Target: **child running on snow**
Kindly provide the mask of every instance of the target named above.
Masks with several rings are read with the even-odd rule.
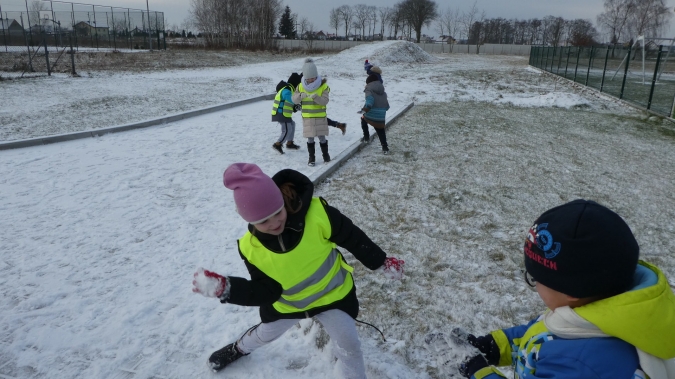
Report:
[[[601,205],[591,201],[575,200],[547,211],[538,218],[530,229],[524,246],[525,278],[528,285],[534,287],[548,308],[547,312],[525,325],[494,331],[480,338],[469,334],[466,341],[479,349],[481,354],[470,356],[460,365],[460,371],[466,378],[495,379],[504,376],[492,366],[514,365],[515,378],[605,379],[616,378],[646,379],[645,373],[652,379],[670,379],[675,377],[675,296],[662,272],[655,266],[639,260],[639,247],[629,227],[619,215]]]
[[[361,111],[363,114],[361,118],[361,125],[363,133],[362,143],[370,143],[369,123],[374,127],[380,141],[383,152],[386,156],[389,152],[386,135],[385,125],[386,119],[386,111],[390,108],[389,105],[387,95],[381,82],[378,81],[376,75],[370,75],[366,80],[366,86],[364,90],[365,96],[365,103]]]
[[[281,170],[271,178],[265,175],[256,164],[234,163],[224,171],[224,186],[233,191],[237,212],[248,224],[248,232],[238,240],[239,253],[252,279],[220,275],[200,268],[195,275],[193,291],[208,297],[219,298],[222,303],[259,307],[261,322],[247,331],[237,340],[212,354],[209,359],[209,366],[216,372],[258,348],[277,339],[301,319],[314,317],[325,329],[336,346],[334,350],[339,368],[345,378],[366,378],[364,362],[355,323],[359,308],[355,285],[352,276],[353,268],[347,264],[337,246],[346,248],[363,264],[371,270],[382,268],[387,277],[401,278],[403,273],[403,261],[390,257],[348,218],[321,198],[314,196],[314,185],[305,175],[290,169]]]
[[[295,123],[292,118],[292,114],[298,110],[292,100],[292,94],[300,83],[302,76],[296,73],[292,73],[286,82],[282,81],[276,86],[277,93],[273,102],[272,117],[272,122],[278,122],[281,127],[281,134],[277,141],[272,146],[274,150],[281,154],[285,154],[282,147],[285,140],[287,149],[298,150],[299,146],[294,143]]]
[[[331,159],[328,150],[328,142],[326,137],[329,133],[327,119],[326,106],[329,101],[330,88],[327,84],[327,79],[321,77],[312,58],[307,58],[302,68],[303,78],[298,88],[292,95],[292,101],[297,104],[301,104],[303,123],[303,137],[308,139],[307,145],[309,154],[308,165],[315,166],[315,143],[314,138],[318,137],[324,163],[328,163]]]

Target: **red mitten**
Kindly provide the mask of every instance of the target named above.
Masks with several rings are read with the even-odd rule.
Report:
[[[393,279],[402,279],[404,270],[404,260],[391,257],[386,257],[384,264],[384,271],[387,276]]]
[[[212,297],[221,298],[224,296],[229,296],[229,284],[227,279],[228,278],[216,273],[200,268],[194,274],[193,287],[192,292],[199,293],[206,297]]]

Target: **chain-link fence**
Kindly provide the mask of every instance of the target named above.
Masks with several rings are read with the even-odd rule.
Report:
[[[672,46],[656,45],[648,41],[645,45],[636,48],[620,46],[594,47],[532,47],[529,64],[533,66],[596,89],[667,117],[673,117],[675,94],[675,50]]]
[[[50,75],[50,68],[45,58],[45,67],[39,67],[33,60],[33,55],[39,59],[39,54],[67,53],[72,48],[74,53],[81,51],[114,51],[138,49],[166,49],[164,17],[162,12],[57,1],[29,0],[0,0],[0,75],[7,77],[26,76],[28,73]]]
[[[56,37],[44,34],[42,37],[42,41],[34,45],[24,46],[17,46],[5,45],[0,53],[0,78],[12,79],[14,78],[43,76],[50,75],[55,72],[76,75],[74,55],[70,46],[64,46],[64,44],[70,45],[73,40],[73,36],[69,34],[61,35]],[[62,38],[61,44],[57,45],[53,42],[54,38]]]

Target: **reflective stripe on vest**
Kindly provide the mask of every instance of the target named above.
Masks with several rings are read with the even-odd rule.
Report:
[[[240,251],[248,261],[282,286],[283,291],[281,297],[272,305],[279,313],[293,313],[331,304],[344,298],[353,288],[353,280],[350,274],[353,270],[344,260],[334,243],[328,240],[332,232],[330,221],[320,198],[313,198],[305,218],[305,226],[301,240],[295,248],[286,252],[274,252],[263,246],[257,238],[250,233],[246,233],[238,242]]]
[[[327,117],[326,106],[317,103],[310,97],[306,97],[302,99],[302,118],[322,118]],[[307,91],[301,82],[299,86],[298,90],[307,94],[315,94],[320,97],[324,91],[329,88],[327,83],[323,83],[318,89],[312,92]]]
[[[278,91],[274,99],[272,112],[272,116],[276,115],[281,104],[283,104],[282,111],[284,117],[288,118],[292,118],[293,104],[290,103],[281,99],[281,94],[284,89],[288,89],[293,93],[293,87],[289,85],[291,87],[285,87]]]
[[[305,308],[318,299],[344,283],[349,272],[340,264],[339,270],[322,290],[297,301],[287,300],[288,297],[298,294],[309,287],[318,283],[324,279],[330,272],[340,258],[340,254],[337,249],[333,249],[328,257],[317,271],[311,276],[295,286],[283,291],[282,297],[277,301],[292,306],[299,309]]]

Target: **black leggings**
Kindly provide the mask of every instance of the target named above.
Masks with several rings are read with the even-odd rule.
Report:
[[[383,147],[387,147],[387,141],[385,128],[374,128],[376,133],[377,133],[379,139],[382,146]],[[364,118],[361,118],[361,126],[363,131],[364,137],[368,137],[370,136],[368,124]]]

